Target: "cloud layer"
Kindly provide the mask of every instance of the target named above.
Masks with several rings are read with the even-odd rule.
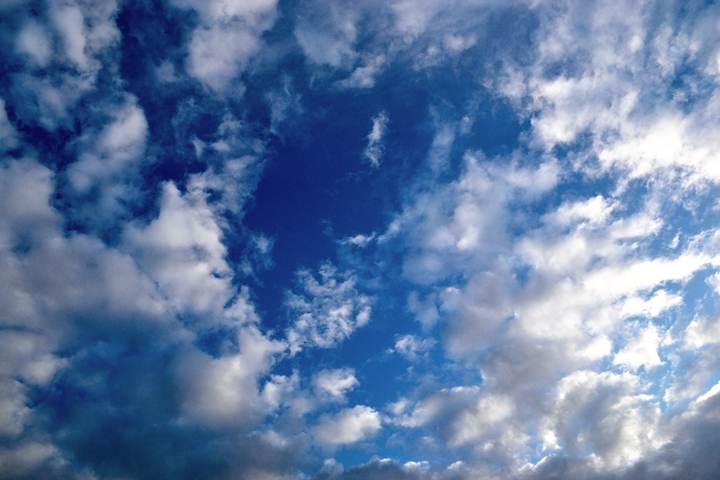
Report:
[[[38,2],[15,1],[1,3],[0,154],[0,478],[433,479],[712,479],[719,475],[720,267],[718,135],[720,99],[719,9],[706,2],[513,1],[387,2],[172,0],[166,2],[50,0]]]

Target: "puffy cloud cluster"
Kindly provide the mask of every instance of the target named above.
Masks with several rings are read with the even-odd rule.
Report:
[[[53,1],[41,6],[39,15],[33,15],[25,2],[4,7],[10,12],[16,13],[20,21],[15,24],[12,46],[6,51],[14,53],[24,67],[11,75],[12,93],[18,100],[16,107],[18,117],[26,121],[39,123],[42,127],[52,130],[62,127],[70,127],[74,110],[81,98],[95,88],[99,75],[106,65],[104,61],[119,41],[120,35],[113,18],[117,8],[117,2],[106,1],[91,5],[84,2],[64,1]]]
[[[507,478],[716,479],[720,394],[717,371],[720,364],[718,186],[718,7],[701,2],[499,1],[284,2],[235,0],[148,2],[3,1],[0,92],[0,473],[1,478],[211,478],[424,479]],[[323,165],[332,181],[318,180],[335,204],[324,205],[307,193],[308,215],[275,229],[259,202],[283,198],[280,191],[255,198],[267,156],[280,187],[311,193],[297,172]],[[337,253],[319,245],[273,257],[300,222],[307,231],[353,219],[371,229],[340,240]],[[332,123],[352,141],[308,138]],[[361,328],[365,346],[349,340]]]

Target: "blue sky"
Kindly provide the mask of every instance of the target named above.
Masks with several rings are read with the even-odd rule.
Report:
[[[377,1],[275,0],[0,0],[0,270],[0,479],[134,479],[460,480],[469,479],[713,479],[720,475],[716,452],[720,446],[720,158],[720,10],[711,2],[516,0]]]

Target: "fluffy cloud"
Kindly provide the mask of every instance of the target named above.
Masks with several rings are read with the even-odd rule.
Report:
[[[28,15],[15,36],[15,51],[25,64],[25,69],[12,75],[13,89],[18,116],[28,122],[39,123],[42,127],[53,130],[61,126],[71,126],[72,110],[80,99],[94,89],[105,58],[117,44],[119,35],[114,19],[118,3],[111,1],[101,2],[91,7],[81,2],[50,2],[41,15],[42,23]],[[48,75],[36,75],[37,69],[47,69]]]
[[[273,25],[276,9],[276,0],[256,0],[249,2],[234,0],[216,0],[209,2],[189,0],[177,0],[172,3],[181,8],[190,8],[198,12],[200,21],[198,27],[194,30],[188,47],[187,68],[188,73],[213,90],[220,92],[226,91],[246,66],[248,62],[260,49],[262,42],[260,36]]]
[[[354,443],[371,438],[381,429],[382,421],[379,413],[370,407],[359,405],[352,408],[345,409],[332,416],[325,416],[321,417],[319,424],[315,427],[313,433],[317,440],[323,445],[334,446]]]
[[[114,119],[99,132],[91,147],[85,150],[76,163],[71,166],[68,173],[71,182],[75,188],[81,192],[87,192],[95,182],[105,183],[130,170],[130,163],[139,159],[144,152],[148,125],[142,110],[138,107],[135,98],[129,97],[125,102],[109,112]]]
[[[718,9],[713,5],[654,2],[476,1],[308,2],[175,0],[169,4],[3,1],[0,120],[0,476],[11,478],[283,478],[353,479],[717,478],[720,330],[716,309],[720,269],[718,221]],[[380,169],[391,117],[394,162]],[[327,241],[332,228],[346,236],[340,242]]]
[[[198,351],[191,351],[181,357],[176,368],[176,377],[178,382],[181,407],[185,416],[190,420],[218,427],[226,427],[246,423],[264,413],[258,389],[258,380],[260,376],[266,374],[272,364],[273,356],[284,349],[284,345],[270,340],[264,336],[254,326],[239,330],[237,341],[239,352],[216,358]]]
[[[314,375],[312,381],[313,386],[319,395],[328,397],[334,400],[345,400],[345,395],[347,391],[351,390],[359,384],[352,369],[335,369],[331,370],[325,369]]]

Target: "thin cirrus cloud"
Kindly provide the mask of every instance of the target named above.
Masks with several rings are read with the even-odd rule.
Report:
[[[371,166],[376,168],[380,165],[384,151],[384,147],[382,142],[386,132],[388,122],[388,118],[385,112],[381,112],[372,119],[372,128],[370,132],[367,136],[367,145],[364,150],[363,153],[364,158],[369,162]]]
[[[718,206],[718,7],[704,2],[497,1],[413,2],[239,1],[99,2],[17,0],[0,4],[0,72],[0,458],[0,479],[46,478],[530,479],[711,479],[717,477],[720,348]]]

